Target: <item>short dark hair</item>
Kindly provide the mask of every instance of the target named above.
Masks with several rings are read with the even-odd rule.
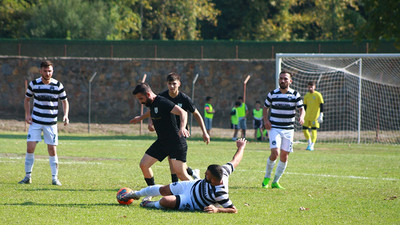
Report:
[[[220,182],[222,180],[223,176],[223,169],[221,165],[213,164],[211,165],[209,165],[207,169],[212,175],[212,176]]]
[[[235,102],[235,106],[240,106],[241,104],[241,102],[237,101]]]
[[[132,94],[135,95],[140,93],[145,95],[147,93],[151,91],[152,91],[150,86],[146,83],[144,83],[140,82],[140,84],[139,82],[133,91]]]
[[[53,64],[51,61],[47,60],[46,61],[42,61],[40,65],[40,68],[46,68],[54,65]]]
[[[172,72],[168,74],[167,78],[167,82],[171,82],[176,80],[180,81],[180,77],[176,72]]]
[[[309,85],[315,86],[316,85],[315,81],[309,81],[308,84]]]
[[[238,100],[243,100],[243,98],[244,97],[240,96],[239,95]]]
[[[290,78],[293,78],[293,74],[291,72],[287,71],[281,71],[280,74],[286,73],[290,75]]]
[[[212,99],[212,97],[208,96],[206,97],[206,101],[208,101]]]
[[[257,105],[257,103],[260,104],[262,103],[258,100],[256,102]]]

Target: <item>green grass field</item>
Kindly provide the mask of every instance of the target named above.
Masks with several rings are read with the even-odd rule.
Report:
[[[230,197],[238,209],[238,214],[208,214],[201,212],[185,212],[143,209],[139,207],[139,200],[128,206],[119,205],[116,200],[116,191],[123,187],[138,189],[146,186],[138,164],[144,152],[154,142],[154,137],[110,136],[94,136],[67,134],[61,134],[58,150],[60,164],[59,177],[64,186],[59,187],[51,185],[51,176],[46,145],[42,142],[37,146],[35,163],[32,177],[33,183],[29,185],[16,184],[24,177],[24,161],[26,145],[25,133],[0,133],[0,224],[179,224],[400,224],[400,150],[398,145],[368,145],[319,143],[314,152],[305,151],[305,144],[300,143],[294,146],[295,152],[291,154],[287,169],[280,182],[287,190],[262,189],[261,184],[269,151],[267,143],[248,143],[242,162],[230,178]],[[222,139],[213,140],[208,146],[198,139],[189,139],[188,165],[194,168],[200,168],[202,175],[209,164],[214,163],[222,164],[228,162],[235,152],[235,142]],[[170,182],[168,163],[164,161],[153,166],[156,184],[166,184]]]

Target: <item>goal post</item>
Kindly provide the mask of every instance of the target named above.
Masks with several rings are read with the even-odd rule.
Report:
[[[277,53],[276,58],[276,86],[279,87],[278,79],[280,71],[288,71],[294,74],[291,88],[298,90],[303,97],[307,92],[307,83],[315,80],[316,90],[321,93],[324,99],[324,121],[318,131],[318,141],[368,143],[381,143],[400,144],[400,54],[325,54]],[[296,132],[296,139],[305,140],[301,132]],[[303,129],[298,123],[294,129],[299,130]]]

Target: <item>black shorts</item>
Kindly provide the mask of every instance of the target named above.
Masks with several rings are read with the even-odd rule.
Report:
[[[253,128],[256,129],[261,128],[263,124],[262,125],[262,120],[258,120],[254,119],[253,122]]]
[[[184,138],[178,138],[173,141],[171,140],[163,140],[157,139],[149,148],[146,152],[146,154],[147,154],[161,162],[168,156],[172,159],[181,160],[179,161],[186,162],[187,150],[187,146],[186,139]]]

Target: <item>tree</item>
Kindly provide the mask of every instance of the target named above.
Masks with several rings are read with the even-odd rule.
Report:
[[[264,20],[268,19],[271,12],[270,7],[271,7],[270,0],[232,0],[228,1],[222,0],[213,0],[216,8],[222,12],[217,17],[217,25],[211,24],[207,21],[201,21],[201,36],[205,39],[221,39],[228,40],[232,39],[237,40],[256,40],[256,36],[259,32],[259,28]]]
[[[18,38],[23,37],[23,29],[24,23],[29,17],[27,9],[32,6],[26,1],[20,0],[0,0],[0,38]]]
[[[227,2],[223,0],[214,0],[217,8],[221,10],[221,14],[218,18],[218,26],[214,29],[206,24],[203,25],[202,36],[207,39],[232,39],[266,41],[286,41],[309,40],[335,40],[352,39],[356,30],[364,21],[364,17],[360,14],[358,6],[358,0],[279,0],[234,0]],[[206,32],[211,29],[211,33]]]
[[[396,48],[400,49],[400,28],[399,24],[400,18],[400,1],[396,0],[360,0],[364,9],[365,13],[366,20],[364,24],[358,29],[357,34],[357,40],[366,39],[373,39],[373,49],[378,47],[380,41],[384,39],[389,40],[395,40],[395,44]]]
[[[150,39],[163,39],[186,40],[194,40],[200,38],[200,29],[198,26],[198,21],[208,21],[212,24],[216,24],[216,18],[219,13],[219,11],[214,8],[215,5],[209,0],[150,0],[151,6],[151,10],[145,10],[145,21],[143,21],[144,36]]]
[[[141,11],[143,10],[143,7],[150,9],[149,1],[144,0],[114,0],[109,3],[110,13],[110,17],[112,21],[115,21],[112,32],[107,36],[107,39],[112,40],[138,39],[142,39],[142,34],[141,36],[142,28],[142,20],[143,20]]]
[[[31,10],[31,15],[29,20],[25,24],[25,31],[29,37],[39,38],[84,39],[105,39],[109,35],[113,28],[113,22],[108,19],[109,12],[106,5],[101,1],[93,1],[93,2],[81,0],[47,0],[42,3],[34,6]]]

